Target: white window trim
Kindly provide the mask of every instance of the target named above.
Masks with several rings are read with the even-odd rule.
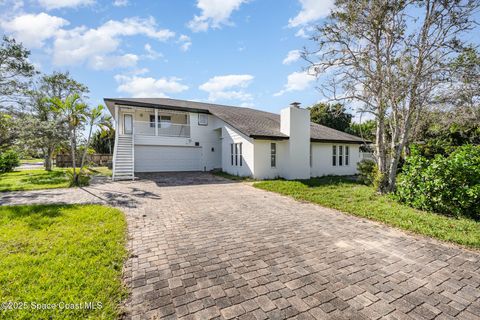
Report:
[[[203,126],[208,126],[208,115],[206,114],[199,113],[198,116],[198,125]],[[201,121],[202,117],[205,121]]]
[[[270,167],[272,168],[276,168],[277,164],[277,144],[275,143],[271,143],[270,146]],[[272,166],[272,159],[274,160],[273,163],[274,162]],[[275,146],[273,149],[272,146]]]

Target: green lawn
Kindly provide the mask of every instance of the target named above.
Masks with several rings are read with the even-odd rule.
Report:
[[[0,192],[11,191],[36,190],[41,189],[64,188],[69,187],[69,183],[65,173],[66,169],[62,168],[56,168],[49,172],[42,169],[26,170],[22,170],[1,174],[0,175]],[[105,167],[95,167],[90,170],[91,175],[100,175],[111,176],[111,170]]]
[[[119,314],[119,304],[125,297],[126,291],[121,282],[122,263],[126,257],[125,241],[126,231],[126,224],[123,213],[117,209],[96,205],[74,205],[70,206],[50,205],[37,205],[35,206],[12,206],[0,207],[0,301],[4,310],[0,310],[0,319],[117,319]],[[64,309],[74,303],[79,307],[86,302],[93,302],[97,309]],[[4,302],[16,302],[16,308],[23,306],[23,310],[5,310],[8,306]],[[54,306],[52,310],[33,310],[40,304]]]
[[[46,171],[42,169],[37,169],[33,170],[23,170],[0,174],[0,192],[5,191],[35,190],[40,189],[65,188],[69,186],[68,180],[65,173],[65,169],[55,169],[51,171]]]
[[[44,161],[44,159],[22,159],[21,158],[20,163],[25,164],[40,163],[38,162],[43,163]]]
[[[351,180],[335,177],[324,177],[307,180],[295,181],[278,180],[257,182],[253,185],[258,188],[290,196],[296,199],[312,202],[323,206],[333,208],[354,215],[382,222],[391,226],[439,239],[445,241],[452,242],[474,248],[480,248],[480,222],[465,218],[457,219],[436,214],[417,210],[397,202],[390,197],[378,195],[373,188],[359,184]]]

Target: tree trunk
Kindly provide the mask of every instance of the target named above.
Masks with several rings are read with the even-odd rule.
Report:
[[[75,133],[75,129],[74,129],[72,130],[71,131],[71,155],[72,161],[73,175],[73,179],[74,185],[78,185],[78,179],[76,171],[76,152]]]
[[[92,130],[93,124],[94,123],[90,123],[90,127],[88,136],[84,151],[81,159],[80,168],[80,173],[82,173],[84,164],[85,163],[85,159],[88,152],[88,148],[90,143]]]
[[[46,151],[45,154],[45,161],[44,166],[45,164],[45,170],[47,171],[51,171],[52,169],[52,160],[54,149],[52,146],[48,146]]]
[[[385,142],[385,119],[382,109],[377,117],[376,140],[375,146],[378,170],[380,175],[377,188],[377,191],[381,193],[386,193],[385,183],[387,174],[387,164]]]

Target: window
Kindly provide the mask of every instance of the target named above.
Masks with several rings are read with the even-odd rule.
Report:
[[[198,125],[200,125],[207,126],[208,124],[208,115],[206,114],[198,114]]]
[[[271,167],[276,167],[276,143],[271,143]]]
[[[234,166],[242,166],[243,164],[242,147],[242,143],[232,143],[231,146],[231,165]]]
[[[332,166],[336,166],[337,153],[336,152],[336,145],[333,145],[332,148]]]
[[[339,166],[342,166],[343,164],[343,146],[339,146],[338,149],[339,147],[339,155],[338,162]]]
[[[159,116],[159,127],[162,128],[167,128],[171,126],[171,116]]]
[[[242,148],[242,143],[238,143],[239,147],[239,164],[241,167],[243,163]]]
[[[155,115],[151,115],[149,116],[150,118],[150,127],[153,128],[155,127]]]
[[[235,143],[235,166],[238,166],[238,145],[239,144]]]
[[[312,166],[313,161],[312,156],[312,145],[310,142],[310,152],[309,156],[311,157],[309,159],[310,165],[311,168]]]
[[[158,127],[161,128],[166,128],[170,127],[171,123],[171,116],[163,116],[159,115],[157,119],[158,119]],[[149,116],[150,120],[150,127],[153,128],[155,127],[155,115],[151,115]]]
[[[349,146],[345,146],[345,166],[348,166],[349,164]]]

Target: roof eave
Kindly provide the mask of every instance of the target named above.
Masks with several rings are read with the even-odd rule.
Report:
[[[278,136],[260,135],[250,135],[251,138],[258,140],[288,140],[289,138],[288,136],[282,137],[283,136]]]
[[[104,98],[105,103],[110,102],[111,102],[117,105],[121,106],[142,107],[156,109],[162,109],[178,111],[194,112],[199,113],[212,114],[206,109],[200,109],[196,108],[182,107],[163,105],[153,103],[141,102],[130,101],[108,98]]]
[[[349,140],[333,139],[326,139],[310,138],[311,142],[315,142],[334,143],[340,143],[357,144],[361,144],[368,143],[368,141]]]

